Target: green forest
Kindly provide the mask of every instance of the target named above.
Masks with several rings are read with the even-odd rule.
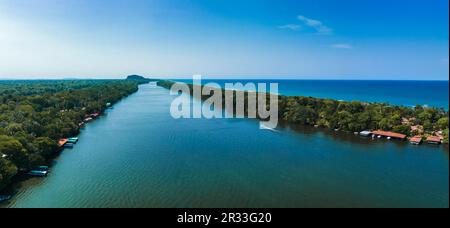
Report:
[[[368,130],[380,130],[391,131],[409,136],[421,135],[425,138],[431,135],[436,135],[443,138],[443,142],[448,144],[449,126],[449,112],[443,109],[423,107],[419,105],[413,108],[382,103],[370,103],[355,101],[350,102],[299,96],[278,96],[279,104],[279,119],[287,123],[313,126],[353,133]],[[170,81],[161,81],[157,83],[163,87],[169,89],[176,82]],[[202,96],[202,99],[208,99],[210,96]],[[189,85],[192,93],[193,85]],[[245,98],[249,94],[245,93]],[[226,93],[222,92],[223,96]]]
[[[76,136],[80,130],[80,124],[88,114],[105,112],[108,103],[113,104],[138,90],[139,81],[133,80],[49,80],[47,81],[0,81],[0,190],[7,185],[16,174],[26,171],[36,166],[48,164],[59,152],[58,139]]]

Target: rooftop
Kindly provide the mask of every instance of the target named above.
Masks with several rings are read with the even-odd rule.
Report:
[[[68,139],[60,139],[58,143],[58,146],[61,147],[65,145],[68,141]]]
[[[411,142],[420,143],[422,142],[422,137],[420,136],[415,136],[410,139]]]
[[[437,136],[429,136],[427,139],[427,141],[432,142],[439,142],[440,143],[441,142],[441,138]]]
[[[379,131],[373,131],[372,133],[376,135],[379,135],[387,137],[397,138],[401,139],[405,139],[407,136],[403,134],[393,132],[385,131],[377,130]]]

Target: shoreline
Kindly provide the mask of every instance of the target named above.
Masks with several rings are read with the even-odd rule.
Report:
[[[0,195],[5,195],[13,197],[16,194],[15,189],[20,188],[19,184],[30,179],[41,178],[46,178],[47,175],[40,177],[33,176],[29,175],[29,170],[25,171],[20,171],[10,179],[9,183],[4,186],[0,189]],[[122,101],[128,97],[138,92],[140,85],[146,83],[138,83],[135,91],[125,96],[114,102],[111,102],[109,106],[102,107],[104,109],[98,111],[98,116],[94,118],[87,122],[83,121],[83,124],[78,127],[77,133],[71,137],[78,137],[81,133],[84,127],[90,123],[95,122],[97,119],[102,117],[107,110],[112,108],[118,103]],[[45,164],[51,169],[54,165],[54,163],[57,158],[62,155],[63,152],[68,149],[70,149],[63,146],[59,147],[57,151],[55,151],[53,155],[46,160]],[[0,202],[0,209],[3,204],[7,204],[11,199],[4,202]]]
[[[278,95],[279,102],[284,100],[285,101],[291,99],[310,99],[314,101],[326,101],[335,102],[339,104],[349,104],[358,103],[364,106],[368,106],[381,105],[390,108],[394,108],[403,109],[411,111],[415,109],[414,107],[411,107],[399,105],[394,105],[383,103],[372,102],[356,101],[347,101],[331,99],[320,98],[299,96],[294,96]],[[379,135],[374,133],[382,130],[379,128],[363,128],[355,131],[342,130],[343,132],[358,134],[358,137],[364,131],[369,131],[372,137]],[[179,82],[168,80],[157,80],[157,85],[166,89],[170,90],[171,86]],[[437,133],[424,132],[421,135],[424,144],[434,144],[429,142],[428,138],[435,135]],[[342,129],[323,126],[318,125],[318,122],[313,124],[301,124],[307,126],[312,126],[316,128],[324,128],[330,130],[341,131]],[[204,84],[198,85],[192,83],[188,83],[182,82],[189,86],[190,90],[190,96],[193,97],[193,87],[200,87],[200,89],[207,87]],[[402,133],[406,136],[399,141],[409,141],[418,135],[413,135],[411,129],[411,135]],[[436,110],[440,111],[445,110],[445,114],[441,114],[448,117],[448,111],[442,108],[426,107],[422,107],[423,109]],[[283,119],[283,117],[286,113],[283,109],[279,115],[279,121],[284,121],[288,123],[294,123],[291,121]],[[442,137],[441,140],[438,144],[449,145],[448,138],[448,134],[446,139]],[[227,90],[221,87],[222,88],[211,88],[212,90],[216,89],[220,89],[223,96]],[[200,99],[204,101],[211,96],[205,95],[201,95]],[[259,94],[258,92],[250,91],[243,91],[246,97],[250,93],[255,93]],[[389,132],[387,133],[399,134],[390,129],[386,129],[393,132]],[[388,136],[383,136],[387,138],[391,141],[391,137]],[[265,93],[267,97],[271,93],[266,93]],[[407,126],[407,124],[402,123],[401,125]],[[435,128],[437,123],[433,123]],[[235,97],[235,93],[233,93],[234,99]],[[225,107],[223,103],[221,107]],[[257,119],[259,119],[259,115],[257,115]],[[247,109],[247,106],[244,107]]]
[[[286,85],[280,90],[280,95],[293,97],[298,96],[311,97],[323,99],[340,100],[349,102],[354,101],[361,101],[375,103],[384,103],[395,106],[402,106],[414,108],[418,104],[424,107],[429,107],[449,111],[448,96],[448,81],[416,80],[335,80],[327,79],[323,80],[315,79],[308,80],[298,79],[244,79],[238,78],[234,79],[212,78],[202,78],[201,86],[210,83],[217,83],[223,88],[226,83],[234,83],[239,82],[244,84],[249,83],[278,83]],[[411,97],[404,93],[394,91],[389,97],[380,92],[381,97],[378,97],[368,90],[358,89],[361,86],[365,88],[371,87],[376,90],[381,89],[393,81],[396,85],[401,84],[403,90],[409,88],[413,88],[420,85],[419,91],[416,91],[417,94],[424,94]],[[436,95],[432,97],[425,91],[425,87],[429,89],[434,88],[430,91],[441,91],[438,93],[443,99],[438,102],[439,97]],[[165,80],[191,84],[193,79],[167,79]],[[345,86],[350,83],[355,86],[356,91],[350,91],[340,88],[340,85]],[[316,84],[319,89],[309,89]],[[364,99],[360,99],[360,95],[369,97]],[[332,93],[326,91],[331,88]],[[354,87],[347,87],[351,90]],[[390,97],[394,99],[389,100]],[[415,100],[411,102],[411,99]]]

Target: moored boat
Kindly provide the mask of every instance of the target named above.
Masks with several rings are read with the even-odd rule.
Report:
[[[36,169],[36,170],[49,171],[49,167],[47,166],[38,166]]]
[[[28,172],[30,173],[27,173],[31,176],[42,177],[47,176],[50,171],[49,167],[47,166],[39,166],[35,168]]]
[[[64,146],[64,148],[73,148],[74,147],[74,143],[66,143]]]
[[[9,195],[0,195],[0,203],[5,202],[11,199],[11,196]]]
[[[73,138],[68,138],[67,143],[69,143],[76,144],[78,141],[79,140],[78,137],[71,137]]]
[[[48,175],[48,171],[38,170],[31,170],[28,174],[28,175],[38,177],[44,177]]]
[[[372,135],[372,132],[370,131],[363,131],[358,134],[365,137],[368,137]]]

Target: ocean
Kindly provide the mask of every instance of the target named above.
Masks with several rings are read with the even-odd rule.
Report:
[[[203,79],[202,84],[213,82],[218,84],[223,87],[227,83],[233,83],[240,82],[244,84],[249,82],[256,83],[279,83],[279,93],[288,96],[307,96],[319,98],[328,98],[337,100],[352,101],[379,102],[412,107],[417,105],[440,108],[449,109],[449,81],[381,81],[347,80],[247,80],[223,80]],[[192,83],[192,80],[180,79],[174,79],[174,81]]]

